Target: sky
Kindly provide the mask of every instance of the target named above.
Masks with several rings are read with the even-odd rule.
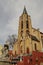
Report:
[[[24,4],[28,13],[28,15],[32,16],[31,17],[32,25],[34,28],[39,28],[42,33],[43,31],[43,0],[0,0],[0,44],[4,44],[8,37],[10,35],[14,34],[18,34],[18,30],[19,18],[21,15],[23,11],[24,7]]]

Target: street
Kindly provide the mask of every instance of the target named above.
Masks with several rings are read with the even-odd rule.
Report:
[[[0,62],[0,65],[10,65],[12,64]]]

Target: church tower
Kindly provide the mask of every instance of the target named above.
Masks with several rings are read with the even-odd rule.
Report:
[[[21,44],[21,47],[23,47],[24,53],[25,53],[26,50],[26,48],[29,48],[30,45],[30,49],[29,50],[31,52],[32,50],[31,38],[29,38],[31,33],[32,34],[32,25],[31,25],[31,18],[30,15],[29,16],[24,5],[24,9],[22,14],[19,19],[18,40],[19,40],[19,42]],[[27,38],[28,38],[28,39]],[[27,39],[27,40],[26,40]],[[23,44],[24,44],[24,45]],[[20,45],[19,46],[20,46]],[[27,46],[26,46],[27,45]]]
[[[19,27],[18,34],[18,38],[20,41],[23,37],[23,39],[27,37],[28,36],[30,36],[28,35],[32,33],[32,28],[30,14],[29,16],[27,12],[25,7],[24,5],[24,9],[22,14],[19,19]]]

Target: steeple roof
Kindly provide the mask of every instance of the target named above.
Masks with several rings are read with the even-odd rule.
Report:
[[[27,14],[27,11],[25,5],[24,7],[23,14]]]

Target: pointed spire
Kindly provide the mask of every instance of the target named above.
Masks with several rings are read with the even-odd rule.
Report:
[[[26,7],[24,6],[23,14],[27,14]]]

